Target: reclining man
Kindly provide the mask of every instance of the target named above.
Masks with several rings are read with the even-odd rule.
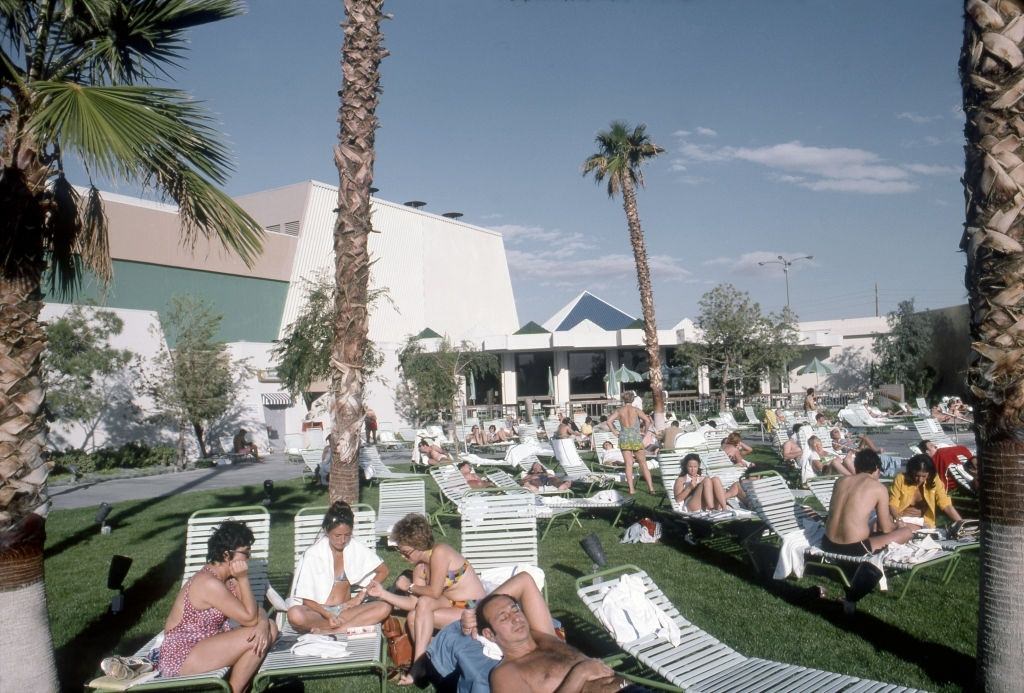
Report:
[[[827,552],[854,557],[870,556],[892,543],[905,543],[912,537],[913,527],[896,526],[890,515],[888,491],[879,481],[881,462],[877,453],[868,448],[857,451],[854,460],[855,475],[842,477],[835,482],[825,534],[821,543],[821,549]],[[848,614],[855,612],[856,602],[871,592],[884,575],[879,568],[868,562],[858,563],[843,601],[844,611]]]
[[[435,637],[428,650],[431,665],[438,674],[447,676],[457,669],[461,675],[458,690],[480,693],[489,689],[497,693],[531,691],[618,691],[625,683],[608,667],[598,660],[588,658],[556,636],[550,612],[533,578],[527,573],[519,573],[502,584],[478,603],[476,609],[464,611],[461,623],[450,624]],[[478,630],[480,634],[497,644],[503,656],[501,663],[484,655],[482,646],[476,638]]]

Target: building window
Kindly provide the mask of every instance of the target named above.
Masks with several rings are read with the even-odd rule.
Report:
[[[568,354],[570,382],[570,392],[572,396],[604,396],[606,391],[605,377],[607,373],[607,365],[605,351],[574,351]]]
[[[515,362],[518,397],[549,397],[549,373],[553,379],[553,352],[528,352],[515,354]]]

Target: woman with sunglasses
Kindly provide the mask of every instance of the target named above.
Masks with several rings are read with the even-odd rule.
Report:
[[[243,523],[226,521],[209,537],[207,561],[181,588],[165,624],[165,637],[159,649],[158,667],[163,678],[192,675],[224,667],[231,667],[228,682],[233,692],[246,690],[271,645],[277,637],[277,629],[256,604],[248,577],[248,562],[255,536]],[[230,629],[228,619],[234,620],[240,627]]]
[[[486,594],[484,588],[471,564],[450,545],[436,543],[429,523],[424,516],[412,512],[397,522],[391,531],[390,539],[404,559],[413,565],[412,578],[402,575],[395,582],[395,589],[406,594],[397,594],[384,590],[379,582],[372,582],[367,590],[369,594],[407,612],[407,629],[414,646],[413,671],[426,651],[435,630],[460,619],[463,610],[474,607],[476,602]],[[407,673],[399,681],[399,685],[412,685],[413,677]]]
[[[367,599],[368,595],[364,588],[352,595],[353,587],[365,588],[371,581],[379,582],[385,579],[390,571],[375,552],[358,541],[352,541],[354,522],[354,516],[349,504],[336,500],[330,507],[323,520],[321,528],[322,535],[303,555],[296,572],[289,600],[288,621],[297,632],[327,633],[343,631],[351,627],[370,625],[383,622],[391,612],[391,606],[385,602]]]

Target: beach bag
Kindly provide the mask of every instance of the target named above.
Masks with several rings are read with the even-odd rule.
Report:
[[[401,621],[396,616],[391,616],[382,623],[382,632],[388,643],[387,649],[389,658],[396,668],[410,667],[413,660],[413,649],[411,641],[404,629]]]

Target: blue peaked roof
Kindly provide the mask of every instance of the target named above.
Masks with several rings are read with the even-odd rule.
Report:
[[[635,321],[634,317],[627,314],[590,293],[585,291],[578,296],[575,301],[555,315],[565,314],[552,331],[562,331],[569,330],[585,320],[589,320],[605,330],[617,330],[626,328]]]

